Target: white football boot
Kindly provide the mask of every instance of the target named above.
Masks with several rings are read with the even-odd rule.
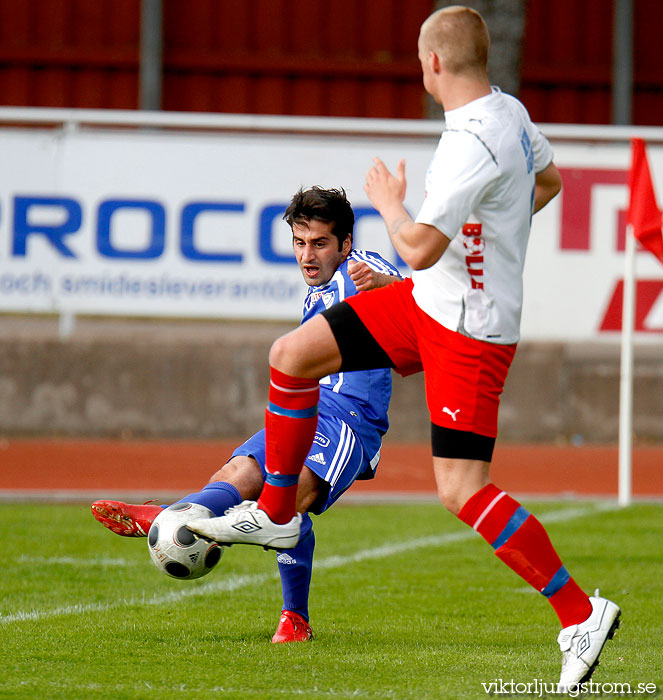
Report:
[[[238,543],[262,546],[267,549],[287,549],[295,547],[299,540],[302,516],[298,513],[288,523],[282,524],[274,523],[264,511],[258,508],[257,502],[245,500],[238,505],[227,510],[223,516],[206,519],[196,519],[187,523],[187,528],[193,532],[203,537],[226,545]]]
[[[561,674],[557,692],[567,692],[580,684],[588,681],[598,664],[599,656],[607,640],[612,639],[620,624],[621,609],[614,603],[600,596],[597,588],[595,594],[589,598],[592,608],[592,613],[584,622],[567,627],[561,630],[557,640],[563,655]]]

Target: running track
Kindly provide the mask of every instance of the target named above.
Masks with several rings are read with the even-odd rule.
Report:
[[[226,460],[237,442],[178,442],[120,441],[0,440],[0,499],[5,500],[85,500],[103,497],[148,498],[153,497],[166,499],[199,489]],[[618,459],[616,446],[588,446],[497,445],[494,458],[492,476],[497,485],[515,494],[542,497],[616,497],[618,484]],[[355,483],[350,492],[355,498],[380,499],[431,497],[435,491],[429,446],[418,444],[397,444],[385,443],[377,478],[373,481]],[[663,499],[663,446],[635,448],[633,459],[633,495],[639,499]]]

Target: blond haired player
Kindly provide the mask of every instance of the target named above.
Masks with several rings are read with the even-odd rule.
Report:
[[[518,342],[522,297],[522,275],[532,216],[559,192],[561,183],[550,146],[519,101],[490,86],[486,69],[489,46],[489,34],[481,16],[470,8],[455,6],[435,12],[421,26],[418,49],[425,88],[445,110],[446,126],[426,176],[426,198],[414,221],[403,207],[406,186],[404,161],[399,162],[395,177],[378,158],[367,174],[365,191],[383,218],[394,247],[414,270],[412,279],[353,297],[317,316],[273,345],[270,355],[271,372],[270,403],[266,416],[268,471],[280,475],[297,475],[316,431],[311,413],[317,402],[317,379],[332,372],[391,366],[404,375],[423,369],[432,431],[433,466],[440,498],[448,510],[488,540],[501,560],[548,599],[564,627],[557,638],[563,655],[560,688],[565,690],[590,678],[604,645],[619,625],[619,606],[597,595],[589,597],[576,583],[561,562],[540,522],[517,502],[490,481],[490,465],[496,436],[499,398]],[[279,533],[281,543],[297,543],[299,527],[294,501],[284,489],[268,481],[257,503],[247,504],[245,513],[189,523],[192,530],[222,542],[241,541],[256,544]],[[235,526],[250,514],[261,526],[249,536],[237,538]]]

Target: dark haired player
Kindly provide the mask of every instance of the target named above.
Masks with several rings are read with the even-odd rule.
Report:
[[[265,483],[276,483],[291,494],[301,521],[299,540],[295,547],[277,556],[282,585],[283,610],[273,642],[291,642],[311,639],[308,604],[315,539],[309,513],[320,514],[329,508],[356,480],[373,478],[380,457],[381,439],[388,428],[387,412],[391,394],[391,373],[389,369],[377,369],[347,374],[335,372],[320,379],[320,410],[312,418],[315,424],[309,454],[303,454],[299,480],[272,474],[265,468],[265,430],[260,431],[235,450],[231,458],[199,493],[187,495],[181,501],[201,504],[219,516],[227,512],[242,515],[245,504],[259,497]],[[377,254],[352,249],[354,214],[343,190],[313,187],[295,194],[283,217],[291,227],[294,253],[301,272],[309,287],[304,303],[303,322],[358,292],[389,284],[400,277],[397,270]],[[153,505],[133,505],[103,499],[92,504],[92,513],[97,520],[117,534],[128,536],[145,536],[162,507]],[[281,544],[277,539],[263,544],[278,550]]]
[[[281,475],[273,484],[268,480],[258,502],[248,509],[262,529],[238,541],[231,516],[189,523],[189,529],[222,542],[257,542],[270,536],[297,543],[298,520],[292,499],[279,482],[296,477],[315,433],[315,422],[308,416],[317,403],[317,379],[328,373],[391,366],[404,375],[423,367],[432,429],[433,465],[440,498],[446,508],[487,540],[499,558],[549,600],[563,627],[557,639],[563,656],[559,688],[564,690],[590,679],[604,645],[619,625],[620,607],[597,594],[589,598],[563,565],[540,522],[514,499],[490,482],[490,466],[496,434],[499,399],[518,341],[522,298],[522,276],[532,216],[560,191],[561,183],[550,146],[519,101],[491,86],[486,72],[490,37],[481,15],[468,7],[452,6],[433,13],[422,25],[418,44],[424,87],[445,110],[446,126],[426,176],[426,199],[414,221],[402,205],[406,187],[404,162],[399,163],[396,178],[378,158],[367,174],[365,191],[383,218],[394,247],[414,271],[412,278],[347,300],[276,341],[270,353],[272,379],[267,420],[267,471]]]

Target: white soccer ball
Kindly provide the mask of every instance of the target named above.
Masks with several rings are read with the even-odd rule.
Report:
[[[184,525],[193,519],[215,517],[211,510],[201,505],[190,503],[176,503],[163,510],[154,520],[148,533],[148,547],[151,559],[158,569],[171,577],[184,580],[200,578],[210,572],[219,561],[224,550],[216,543],[196,536]]]

